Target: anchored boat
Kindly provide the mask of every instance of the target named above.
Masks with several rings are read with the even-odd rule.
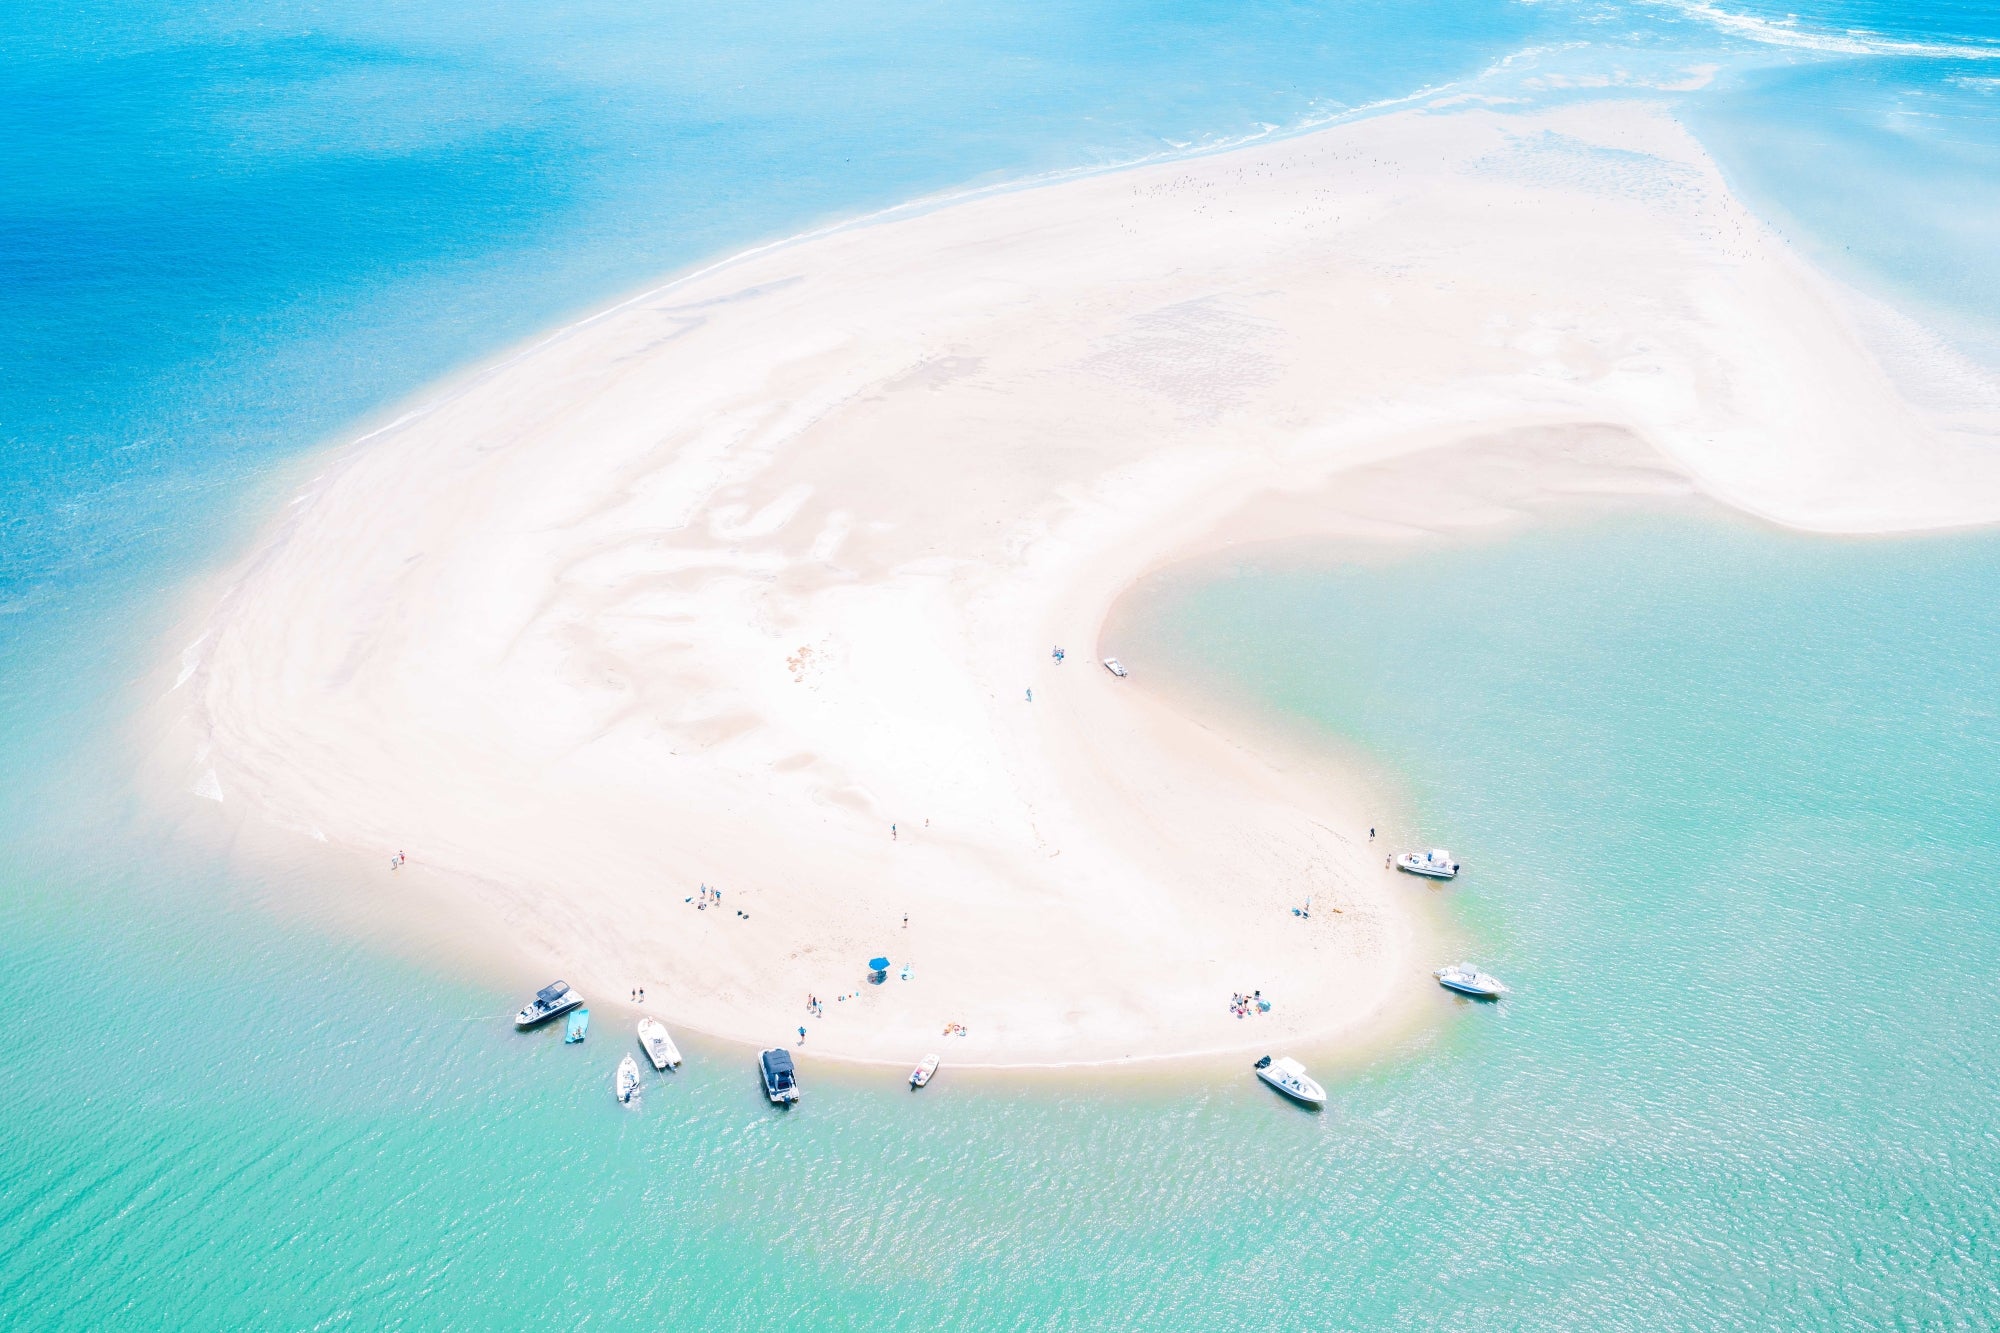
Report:
[[[586,1008],[580,1008],[571,1012],[567,1022],[564,1040],[566,1044],[580,1043],[586,1038],[589,1025],[590,1011]]]
[[[1321,1085],[1307,1075],[1303,1065],[1290,1057],[1273,1058],[1267,1055],[1256,1063],[1255,1068],[1260,1079],[1292,1099],[1317,1108],[1324,1105],[1326,1094]]]
[[[769,1048],[760,1052],[759,1059],[761,1077],[770,1101],[775,1104],[789,1104],[797,1101],[799,1096],[796,1072],[790,1053],[782,1048]]]
[[[584,1004],[584,998],[564,981],[558,980],[538,991],[533,999],[517,1013],[515,1020],[517,1027],[531,1027]]]
[[[617,1068],[614,1084],[615,1091],[618,1101],[622,1104],[630,1106],[638,1099],[640,1087],[640,1074],[637,1064],[628,1053],[622,1059]]]
[[[1438,969],[1434,974],[1442,986],[1453,991],[1477,998],[1494,999],[1508,992],[1508,988],[1495,978],[1467,962]]]
[[[1421,852],[1405,852],[1395,858],[1396,867],[1405,872],[1425,877],[1446,880],[1454,878],[1460,870],[1460,865],[1447,850],[1434,848]]]
[[[640,1020],[637,1026],[638,1039],[656,1070],[664,1071],[681,1063],[682,1057],[664,1025],[651,1017]]]
[[[935,1074],[940,1064],[940,1058],[935,1054],[927,1054],[910,1075],[909,1081],[912,1089],[925,1087]]]

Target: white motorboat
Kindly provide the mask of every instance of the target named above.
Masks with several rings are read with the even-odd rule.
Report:
[[[1397,868],[1407,873],[1436,879],[1447,880],[1454,878],[1460,871],[1460,865],[1447,850],[1434,848],[1421,852],[1405,852],[1394,858]]]
[[[569,986],[567,982],[558,980],[538,991],[533,999],[518,1012],[515,1019],[517,1027],[534,1026],[584,1004],[584,997]]]
[[[1495,999],[1508,992],[1509,988],[1496,979],[1468,962],[1440,968],[1434,974],[1442,986],[1453,991],[1477,998]]]
[[[639,1096],[640,1084],[640,1074],[638,1066],[632,1057],[628,1053],[622,1059],[617,1068],[614,1084],[616,1096],[619,1102],[628,1106],[634,1104]]]
[[[1102,660],[1104,667],[1116,677],[1125,678],[1129,673],[1117,657],[1108,657]]]
[[[665,1026],[657,1020],[648,1017],[640,1020],[637,1025],[637,1034],[640,1043],[656,1070],[664,1071],[682,1063],[682,1057]]]
[[[1300,1063],[1290,1057],[1274,1058],[1267,1056],[1258,1061],[1255,1068],[1260,1079],[1286,1095],[1304,1104],[1316,1107],[1323,1106],[1326,1099],[1325,1090],[1308,1075]]]
[[[940,1058],[935,1054],[927,1054],[912,1072],[909,1079],[912,1089],[925,1087],[935,1074],[940,1064]]]
[[[788,1104],[798,1101],[799,1093],[795,1067],[789,1052],[782,1048],[768,1048],[759,1053],[760,1072],[769,1100],[775,1104]]]

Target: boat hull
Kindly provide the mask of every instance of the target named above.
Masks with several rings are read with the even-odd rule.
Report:
[[[1458,872],[1457,868],[1434,867],[1397,861],[1397,868],[1402,872],[1420,877],[1444,881],[1455,879]]]
[[[1473,998],[1484,999],[1498,999],[1504,993],[1502,990],[1470,985],[1440,978],[1440,985],[1450,991]]]
[[[1323,1107],[1326,1100],[1324,1090],[1315,1084],[1305,1088],[1293,1087],[1271,1076],[1266,1071],[1258,1070],[1258,1077],[1270,1087],[1296,1103],[1317,1108]]]
[[[776,1105],[787,1105],[797,1102],[799,1095],[796,1070],[790,1061],[789,1055],[780,1048],[771,1048],[759,1053],[759,1075],[769,1100]]]
[[[683,1058],[665,1028],[654,1020],[644,1020],[638,1028],[639,1043],[656,1070],[665,1071],[680,1064]]]
[[[515,1027],[525,1029],[540,1026],[581,1006],[585,1002],[581,996],[572,996],[564,1002],[544,1010],[537,1010],[527,1006],[518,1012],[515,1018]]]

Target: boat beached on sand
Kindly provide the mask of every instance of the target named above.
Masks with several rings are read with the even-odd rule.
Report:
[[[622,1059],[617,1068],[614,1083],[615,1092],[619,1102],[627,1106],[634,1104],[638,1098],[640,1086],[640,1074],[637,1064],[628,1053]]]
[[[768,1097],[773,1104],[788,1104],[796,1102],[799,1096],[796,1072],[789,1052],[781,1048],[767,1048],[759,1053],[760,1071]]]
[[[1260,1079],[1292,1099],[1317,1108],[1324,1105],[1326,1094],[1321,1085],[1307,1075],[1303,1065],[1290,1057],[1273,1058],[1267,1055],[1257,1062],[1255,1069]]]
[[[913,1089],[925,1087],[935,1074],[940,1064],[940,1058],[935,1054],[927,1054],[912,1072],[909,1079],[910,1084]]]
[[[515,1022],[517,1027],[531,1027],[584,1004],[584,998],[564,981],[558,980],[538,991],[533,999],[516,1014]]]
[[[1397,868],[1407,873],[1436,879],[1447,880],[1454,878],[1460,871],[1460,865],[1447,850],[1434,848],[1421,852],[1405,852],[1394,858]]]
[[[1118,658],[1114,657],[1105,657],[1102,664],[1116,677],[1124,678],[1129,674]]]
[[[1453,991],[1477,998],[1494,999],[1508,992],[1508,988],[1495,978],[1467,962],[1438,969],[1434,974],[1442,986]]]
[[[655,1068],[662,1071],[679,1065],[682,1061],[681,1055],[664,1025],[651,1017],[640,1020],[637,1025],[637,1034],[640,1043]]]

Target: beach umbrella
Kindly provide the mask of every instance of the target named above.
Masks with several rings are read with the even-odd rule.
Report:
[[[870,960],[868,965],[870,970],[876,972],[886,971],[890,965],[890,960],[886,957],[877,957]]]

